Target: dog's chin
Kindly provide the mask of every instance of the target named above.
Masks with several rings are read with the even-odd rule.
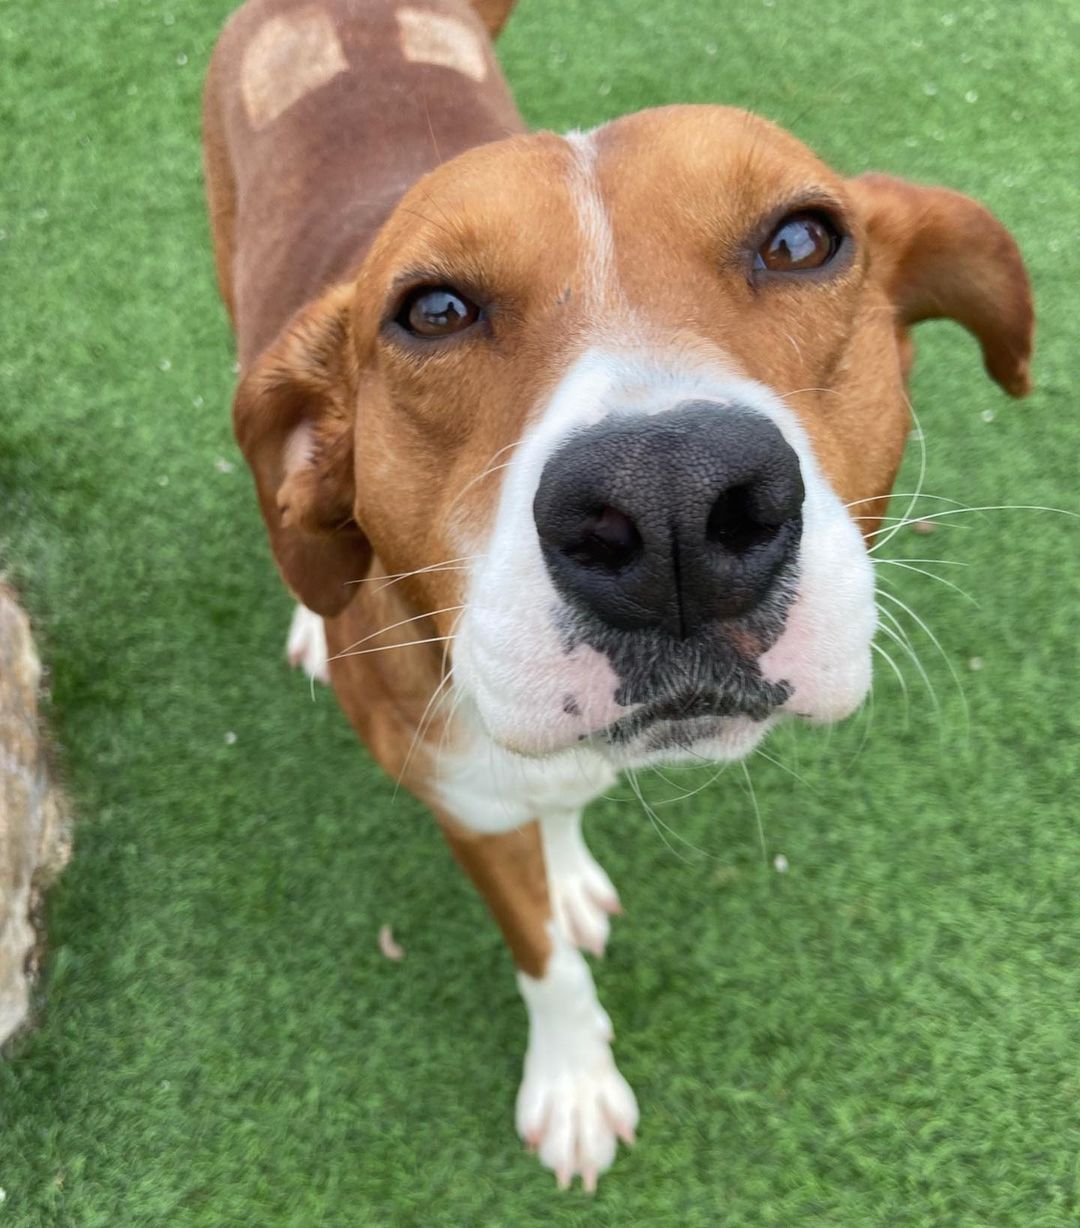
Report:
[[[760,719],[743,716],[721,716],[703,715],[680,719],[658,719],[629,734],[613,738],[605,730],[586,740],[586,745],[613,766],[620,769],[679,763],[724,763],[746,758],[781,718],[778,711]]]
[[[764,716],[702,714],[683,718],[621,719],[606,727],[571,739],[555,734],[546,737],[538,731],[529,739],[492,736],[497,746],[515,756],[535,760],[553,759],[584,751],[591,753],[618,769],[677,763],[714,763],[738,760],[750,754],[784,714],[777,710]]]

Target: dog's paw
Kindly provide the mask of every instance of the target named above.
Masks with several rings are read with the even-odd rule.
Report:
[[[301,668],[311,678],[325,684],[329,684],[328,651],[323,619],[302,604],[297,604],[292,618],[287,639],[286,653],[289,664],[295,668]]]
[[[590,1046],[575,1045],[561,1054],[548,1053],[542,1058],[529,1052],[516,1107],[516,1124],[519,1135],[530,1149],[536,1152],[542,1164],[554,1172],[559,1188],[566,1189],[578,1174],[587,1193],[595,1190],[599,1174],[608,1169],[614,1160],[618,1139],[632,1146],[639,1112],[633,1091],[616,1066],[605,1032],[610,1033],[610,1022],[601,1010],[596,1039]]]
[[[639,1110],[629,1085],[617,1069],[611,1049],[612,1022],[599,1003],[589,968],[580,953],[552,926],[552,949],[540,978],[520,972],[517,980],[529,1014],[529,1041],[516,1108],[516,1126],[521,1137],[546,1167],[554,1171],[560,1188],[566,1188],[578,1174],[586,1191],[594,1191],[599,1174],[612,1164],[619,1139],[632,1144]]]
[[[550,896],[556,922],[568,939],[580,948],[597,956],[603,955],[610,931],[610,917],[622,912],[618,895],[609,877],[592,856],[582,838],[579,819],[545,821],[543,829]]]

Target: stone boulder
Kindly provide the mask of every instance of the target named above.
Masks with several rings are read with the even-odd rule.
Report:
[[[71,847],[68,811],[60,791],[50,779],[48,758],[38,711],[42,670],[32,639],[29,622],[10,589],[0,583],[0,1045],[28,1020],[31,984],[38,967],[43,939],[39,926],[42,893],[66,862]]]

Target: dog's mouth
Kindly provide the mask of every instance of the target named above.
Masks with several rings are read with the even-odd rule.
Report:
[[[795,689],[788,681],[767,679],[761,668],[761,656],[780,637],[796,590],[790,574],[766,603],[739,622],[715,623],[691,639],[679,640],[653,632],[618,635],[577,620],[570,626],[567,643],[583,640],[603,653],[619,681],[613,699],[624,711],[602,727],[581,733],[579,741],[600,750],[688,748],[695,742],[726,737],[736,723],[741,725],[766,723],[791,697]]]
[[[724,689],[708,688],[684,691],[644,703],[628,714],[582,739],[596,747],[624,748],[640,742],[646,750],[689,749],[697,742],[722,737],[734,719],[741,718],[757,723],[763,722],[776,713],[792,695],[792,688],[787,682],[770,682],[757,672],[748,672]]]
[[[591,751],[621,767],[667,758],[693,758],[695,746],[703,758],[730,760],[743,756],[764,736],[783,708],[789,708],[799,687],[793,671],[764,670],[763,661],[782,636],[797,593],[793,567],[764,602],[741,619],[717,619],[684,638],[652,627],[629,631],[607,626],[564,605],[552,608],[552,619],[559,636],[557,655],[533,660],[523,653],[515,658],[516,676],[526,682],[535,676],[536,690],[531,697],[524,687],[478,691],[477,715],[494,741],[512,753],[530,758],[559,755],[576,750]],[[480,655],[479,666],[469,657],[467,666],[482,681],[484,660]]]

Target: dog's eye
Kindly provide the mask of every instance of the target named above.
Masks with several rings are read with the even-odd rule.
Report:
[[[830,262],[840,247],[841,237],[834,223],[825,214],[809,212],[791,214],[783,219],[763,245],[759,248],[755,258],[755,268],[781,273],[817,269]]]
[[[416,288],[406,298],[396,318],[397,323],[408,332],[421,337],[438,338],[449,336],[462,331],[476,322],[481,317],[479,307],[453,289],[445,286],[433,287]]]

